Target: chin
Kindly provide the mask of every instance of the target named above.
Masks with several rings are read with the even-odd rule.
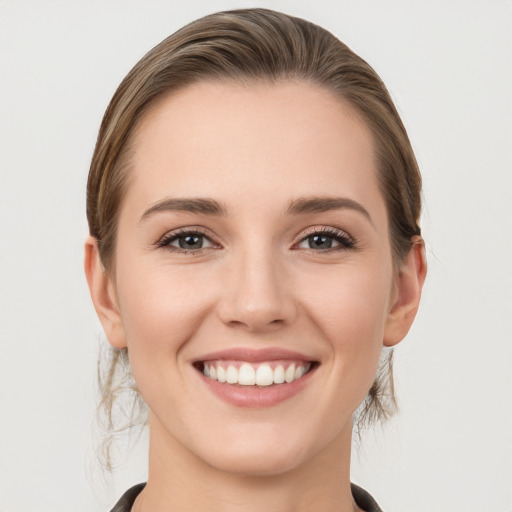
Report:
[[[293,470],[305,462],[304,454],[295,448],[294,450],[280,450],[257,452],[252,449],[241,450],[235,451],[230,449],[220,454],[209,453],[206,462],[217,469],[223,472],[246,477],[253,476],[259,476],[263,477],[280,475]]]
[[[227,473],[243,476],[273,476],[286,473],[299,467],[320,451],[328,441],[321,434],[313,436],[297,427],[293,432],[283,426],[270,428],[260,424],[259,428],[255,426],[251,427],[247,425],[242,433],[235,428],[227,431],[215,437],[216,442],[196,445],[196,455],[202,459],[210,466]]]

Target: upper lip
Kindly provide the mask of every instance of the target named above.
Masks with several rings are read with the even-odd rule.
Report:
[[[301,353],[276,347],[276,348],[257,349],[243,348],[231,348],[217,351],[206,354],[194,359],[193,363],[214,360],[231,360],[253,362],[260,362],[291,359],[296,360],[302,360],[308,362],[314,362],[315,359]]]

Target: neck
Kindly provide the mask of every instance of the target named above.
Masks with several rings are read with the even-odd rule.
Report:
[[[351,426],[322,450],[297,467],[281,473],[268,475],[243,475],[224,471],[210,465],[192,453],[175,439],[169,437],[160,424],[152,418],[150,432],[149,469],[148,483],[134,504],[133,512],[167,512],[171,511],[190,512],[200,510],[214,510],[220,512],[259,512],[263,510],[270,512],[308,512],[320,510],[324,512],[352,512],[359,510],[353,500],[350,488],[350,466]]]

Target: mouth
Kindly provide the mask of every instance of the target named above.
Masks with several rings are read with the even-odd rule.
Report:
[[[235,406],[257,408],[273,406],[293,396],[306,386],[320,363],[301,354],[280,350],[262,350],[256,351],[244,349],[237,349],[206,355],[192,363],[201,379],[216,396]]]
[[[207,377],[220,383],[224,383],[229,385],[267,387],[269,386],[289,384],[302,378],[315,367],[318,363],[298,360],[291,361],[287,360],[269,361],[258,363],[236,360],[210,360],[196,363],[195,367]]]

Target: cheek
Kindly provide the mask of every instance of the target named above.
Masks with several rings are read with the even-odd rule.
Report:
[[[193,335],[198,326],[211,309],[211,300],[204,284],[210,281],[200,274],[188,273],[179,268],[152,266],[139,266],[120,260],[119,265],[119,274],[124,278],[119,280],[118,287],[119,304],[133,372],[139,385],[143,385],[142,379],[154,379],[158,377],[159,368],[172,367],[177,363],[181,353],[181,349]],[[149,372],[145,368],[152,368]]]
[[[382,262],[374,265],[360,266],[348,266],[337,269],[329,269],[324,275],[317,273],[314,280],[304,282],[303,287],[308,289],[308,293],[302,293],[309,312],[317,318],[316,323],[325,329],[327,338],[345,345],[364,343],[373,343],[382,332],[389,307],[389,303],[391,287],[391,276],[390,265]]]
[[[310,293],[301,295],[308,298],[304,302],[304,307],[314,326],[321,331],[321,337],[328,343],[329,359],[334,378],[343,379],[345,385],[360,385],[364,388],[369,388],[374,379],[381,351],[387,315],[389,310],[392,276],[391,264],[386,261],[376,261],[371,264],[363,266],[346,266],[335,271],[331,270],[323,276],[317,273],[315,287],[309,286]],[[366,394],[367,389],[362,389],[359,394]]]

